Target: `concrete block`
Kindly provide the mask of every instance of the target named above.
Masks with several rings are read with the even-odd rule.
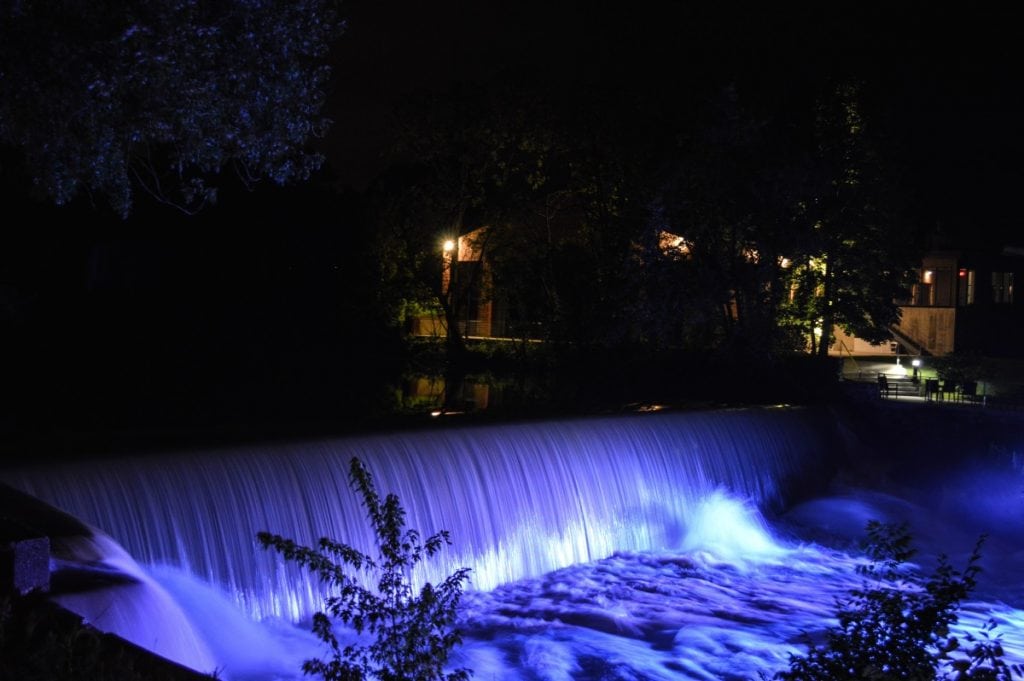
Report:
[[[33,590],[48,591],[50,584],[50,541],[47,536],[0,540],[0,593],[16,593],[24,595]]]

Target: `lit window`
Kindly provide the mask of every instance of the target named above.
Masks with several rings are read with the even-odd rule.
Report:
[[[975,271],[961,268],[958,273],[960,283],[959,288],[959,304],[964,305],[970,305],[975,303]]]

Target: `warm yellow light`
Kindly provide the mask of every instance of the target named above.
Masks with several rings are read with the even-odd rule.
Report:
[[[662,253],[666,255],[675,254],[685,256],[690,255],[691,249],[691,244],[683,237],[663,230],[659,232],[659,248]]]
[[[787,269],[791,267],[792,261],[787,257],[782,257],[780,263],[780,267],[783,269]]]
[[[923,274],[923,283],[928,284],[932,284],[933,282],[934,272],[931,270],[925,270]]]
[[[455,241],[450,239],[444,241],[443,248],[444,252],[451,252],[455,247]]]

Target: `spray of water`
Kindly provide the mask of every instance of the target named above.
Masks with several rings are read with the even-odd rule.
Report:
[[[0,478],[112,533],[182,607],[230,681],[299,679],[302,659],[325,654],[308,631],[308,616],[322,605],[322,585],[255,546],[255,532],[265,529],[310,544],[323,534],[370,551],[372,536],[346,478],[349,458],[357,455],[373,473],[380,490],[399,494],[412,526],[427,532],[448,528],[457,544],[425,579],[436,579],[465,564],[475,569],[462,612],[465,643],[454,663],[486,679],[749,679],[784,667],[789,654],[800,651],[801,632],[819,632],[830,623],[835,599],[857,583],[855,540],[867,519],[915,516],[930,523],[920,535],[948,538],[959,517],[903,500],[856,491],[803,505],[768,524],[760,511],[781,508],[787,490],[832,451],[831,430],[815,415],[800,411],[752,410],[701,414],[670,414],[416,433],[68,466],[60,470],[7,471]],[[1014,656],[1024,650],[1022,596],[1008,589],[967,605],[967,623],[994,615],[1003,625],[1004,643]],[[1012,532],[996,550],[1000,556],[1024,555],[1023,545]],[[1023,573],[1004,558],[1008,583],[1020,584]]]

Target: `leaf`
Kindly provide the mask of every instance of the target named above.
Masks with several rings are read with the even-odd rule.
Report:
[[[358,634],[368,633],[373,639],[369,644],[359,643],[340,648],[330,618],[323,612],[313,617],[313,632],[331,647],[332,657],[328,660],[307,660],[302,667],[306,673],[320,676],[326,681],[340,681],[344,679],[416,680],[469,679],[470,670],[460,669],[446,674],[445,669],[451,650],[462,642],[454,626],[462,590],[470,572],[468,568],[459,568],[437,587],[427,582],[415,596],[407,571],[421,560],[423,551],[432,556],[451,540],[446,530],[430,536],[422,546],[419,531],[412,529],[405,530],[405,511],[396,495],[388,494],[382,505],[370,473],[356,457],[350,461],[349,485],[359,495],[376,538],[379,557],[375,560],[345,544],[326,538],[319,539],[319,550],[301,546],[290,540],[265,532],[256,535],[260,544],[313,571],[341,591],[326,600],[327,612],[352,628]],[[377,593],[362,588],[358,577],[348,573],[345,568],[377,576]]]

